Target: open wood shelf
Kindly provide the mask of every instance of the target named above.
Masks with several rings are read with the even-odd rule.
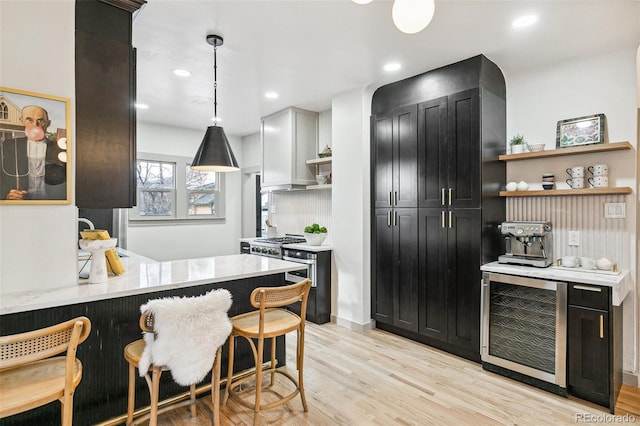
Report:
[[[518,197],[541,196],[567,196],[590,195],[604,195],[627,194],[632,193],[632,188],[628,187],[609,187],[605,188],[593,188],[577,189],[555,190],[544,190],[522,191],[500,191],[499,195],[502,197]]]
[[[500,155],[498,160],[505,161],[511,161],[532,159],[548,157],[582,154],[604,152],[611,151],[628,150],[632,149],[632,145],[627,141],[619,142],[598,144],[564,148],[559,148],[535,152],[531,152],[516,154]]]
[[[306,164],[309,165],[316,165],[327,164],[332,162],[332,157],[323,157],[325,158],[321,158],[306,160]]]

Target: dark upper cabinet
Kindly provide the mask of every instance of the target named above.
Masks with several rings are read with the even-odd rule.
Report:
[[[135,130],[136,126],[135,105],[135,84],[136,80],[135,51],[131,45],[132,21],[131,11],[96,0],[76,1],[76,51],[75,55],[76,89],[76,205],[81,208],[127,208],[135,205],[135,171],[136,153]],[[119,3],[139,3],[123,1]]]
[[[417,107],[413,105],[407,107],[399,108],[386,114],[371,117],[373,139],[372,160],[376,165],[373,177],[373,195],[375,208],[394,207],[417,207],[417,158],[418,154],[417,135]]]
[[[447,139],[448,131],[447,127],[448,121],[447,111],[448,103],[448,97],[443,97],[418,104],[418,177],[419,203],[420,207],[440,207],[446,205],[448,193],[448,143]]]

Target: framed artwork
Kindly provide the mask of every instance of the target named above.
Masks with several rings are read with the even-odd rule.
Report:
[[[71,204],[71,182],[70,99],[13,89],[0,87],[0,204]]]
[[[580,117],[559,121],[557,124],[556,147],[561,148],[585,145],[604,143],[605,129],[605,114],[597,114],[595,115]]]

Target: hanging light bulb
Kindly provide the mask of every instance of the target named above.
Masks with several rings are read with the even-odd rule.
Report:
[[[191,165],[193,170],[224,172],[239,170],[239,167],[226,136],[222,127],[217,126],[217,55],[217,47],[223,45],[223,38],[217,35],[206,35],[207,43],[214,46],[214,126],[209,126]]]
[[[435,0],[395,0],[392,9],[392,15],[393,21],[397,28],[404,33],[413,34],[422,31],[430,22],[434,14],[435,6]]]

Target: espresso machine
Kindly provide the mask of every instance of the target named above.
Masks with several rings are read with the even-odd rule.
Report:
[[[553,263],[553,253],[552,228],[550,222],[526,221],[507,221],[498,226],[500,229],[505,241],[505,254],[498,257],[498,263],[505,263],[525,265],[537,267],[547,267]]]

